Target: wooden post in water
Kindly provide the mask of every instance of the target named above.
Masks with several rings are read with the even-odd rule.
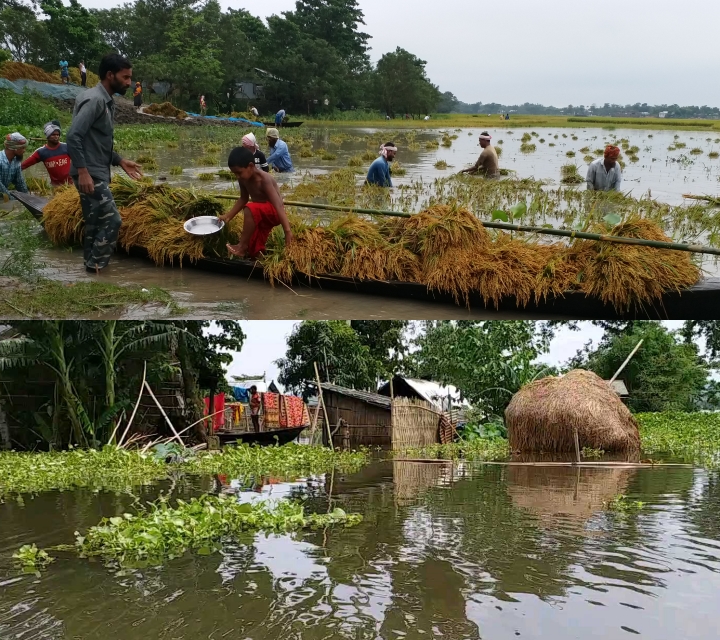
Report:
[[[321,382],[317,362],[314,362],[314,366],[316,377],[316,381],[318,389],[318,396],[319,402],[322,406],[324,418],[328,439],[328,446],[333,449],[332,433],[331,432],[326,406],[324,402],[324,398],[321,386]]]
[[[390,377],[390,383],[389,381],[390,388],[391,408],[390,425],[390,429],[391,441],[393,440],[394,434],[394,421],[395,423],[394,416],[395,411],[394,398],[393,381],[394,373]]]
[[[579,437],[577,428],[574,428],[574,440],[576,456],[576,460],[578,464],[581,462],[581,458],[579,442]]]

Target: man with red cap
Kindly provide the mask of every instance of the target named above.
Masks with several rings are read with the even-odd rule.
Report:
[[[619,191],[622,179],[621,167],[618,162],[620,150],[617,146],[608,145],[605,150],[603,158],[599,158],[591,163],[589,166],[586,179],[588,191]]]

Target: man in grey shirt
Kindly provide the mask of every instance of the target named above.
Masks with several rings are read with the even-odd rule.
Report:
[[[618,147],[609,144],[604,151],[604,158],[600,158],[594,161],[589,165],[586,179],[588,191],[619,191],[622,179],[621,167],[618,162],[620,151]]]
[[[96,86],[78,95],[75,104],[72,123],[67,135],[67,145],[72,164],[70,174],[79,192],[84,222],[84,238],[83,245],[84,263],[88,271],[97,273],[107,265],[115,248],[121,224],[121,217],[109,188],[111,177],[111,166],[121,166],[132,179],[142,178],[139,164],[121,158],[113,149],[113,122],[115,106],[112,96],[116,93],[124,94],[131,84],[132,66],[127,59],[117,54],[108,54],[101,61],[99,71],[100,81]]]

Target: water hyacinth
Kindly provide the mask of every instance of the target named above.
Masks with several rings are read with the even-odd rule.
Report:
[[[106,518],[82,535],[76,532],[75,550],[83,557],[97,556],[118,562],[122,566],[147,566],[176,558],[190,551],[207,556],[218,549],[224,540],[237,540],[244,532],[291,532],[303,529],[317,529],[335,525],[354,526],[363,520],[361,514],[349,514],[338,508],[324,514],[307,513],[303,503],[289,501],[241,503],[234,497],[205,495],[188,501],[179,500],[174,508],[164,498],[141,507],[138,513]]]

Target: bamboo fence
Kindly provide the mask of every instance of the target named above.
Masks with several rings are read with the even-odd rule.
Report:
[[[391,405],[392,417],[392,448],[401,450],[435,444],[439,441],[438,434],[438,427],[442,413],[423,400],[408,398],[394,398]]]

